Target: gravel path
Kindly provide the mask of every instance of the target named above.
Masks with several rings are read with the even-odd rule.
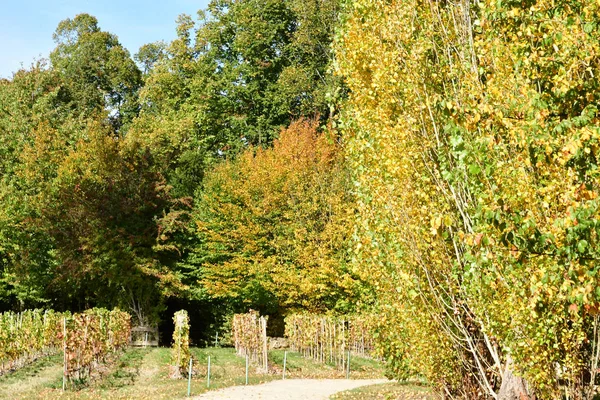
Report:
[[[384,379],[358,380],[334,379],[290,379],[269,382],[264,384],[247,386],[236,386],[209,392],[193,398],[199,400],[218,400],[229,399],[242,400],[326,400],[335,393],[356,388],[362,386],[388,382]]]

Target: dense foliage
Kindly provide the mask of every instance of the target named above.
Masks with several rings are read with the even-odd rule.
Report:
[[[50,305],[59,310],[82,310],[92,305],[128,307],[142,326],[158,321],[166,298],[175,297],[204,302],[208,307],[217,308],[197,281],[203,274],[195,252],[202,239],[196,232],[196,223],[190,217],[196,198],[202,197],[203,174],[226,155],[233,156],[253,143],[267,146],[292,119],[303,116],[327,116],[326,91],[335,79],[327,72],[332,53],[330,47],[339,7],[336,0],[317,0],[309,2],[275,1],[213,1],[195,24],[189,16],[180,17],[177,28],[178,38],[171,43],[156,43],[143,46],[135,58],[145,71],[141,71],[114,34],[101,30],[97,19],[85,13],[60,22],[54,35],[56,46],[48,59],[14,74],[11,79],[0,81],[0,299],[3,309]]]
[[[7,309],[42,306],[74,311],[96,306],[118,306],[131,310],[137,323],[146,325],[158,322],[170,297],[198,303],[215,314],[255,306],[276,311],[286,295],[274,294],[272,286],[266,299],[256,299],[256,291],[229,306],[218,302],[204,283],[220,251],[203,247],[208,238],[200,227],[213,222],[205,214],[204,176],[219,174],[212,169],[225,159],[237,166],[236,155],[269,147],[280,131],[297,118],[306,117],[325,122],[330,112],[326,99],[339,95],[338,80],[328,73],[332,58],[331,44],[339,11],[338,0],[214,1],[195,20],[183,15],[177,21],[177,39],[169,43],[153,43],[143,46],[133,59],[114,34],[102,30],[97,19],[84,13],[60,22],[53,37],[57,45],[48,58],[0,82],[0,307]],[[343,229],[335,239],[326,238],[322,226],[332,219],[327,207],[338,207],[332,199],[320,201],[317,208],[301,202],[303,219],[320,212],[315,232],[309,230],[301,240],[308,241],[323,240],[332,242],[320,260],[343,258],[341,240],[349,229]],[[345,281],[341,287],[328,290],[329,271],[310,284],[319,295],[310,308],[351,307],[344,298],[351,285]],[[340,163],[324,160],[322,186],[328,184]],[[324,197],[327,185],[319,191],[304,196]],[[294,295],[290,306],[298,306],[301,296]],[[323,155],[331,151],[331,146],[324,144]],[[303,129],[315,131],[317,123]]]
[[[199,13],[199,21],[194,21],[189,15],[178,18],[177,32],[178,38],[168,45],[158,43],[144,47],[138,56],[149,68],[140,97],[141,111],[129,134],[152,147],[176,193],[181,196],[191,196],[201,180],[207,164],[226,155],[234,155],[248,145],[270,145],[282,127],[286,127],[295,118],[328,114],[326,95],[334,85],[332,75],[326,73],[332,56],[330,45],[333,35],[339,7],[337,0],[212,0],[205,11]]]
[[[232,161],[220,164],[204,178],[204,186],[193,214],[200,242],[192,255],[203,265],[201,279],[205,288],[213,295],[259,308],[267,312],[277,311],[276,305],[284,309],[302,309],[316,311],[348,309],[359,296],[359,283],[347,265],[348,257],[347,241],[351,233],[352,199],[348,191],[349,178],[340,158],[339,146],[326,134],[318,134],[316,122],[303,120],[292,123],[289,128],[283,130],[271,149],[251,148]]]
[[[449,394],[470,398],[485,397],[502,398],[512,389],[516,396],[537,394],[538,398],[593,398],[598,363],[597,222],[597,142],[598,6],[597,2],[481,2],[359,1],[354,1],[338,43],[339,71],[346,76],[351,94],[343,121],[348,153],[358,190],[359,220],[357,227],[356,259],[364,273],[378,281],[378,307],[382,342],[398,372],[422,374]],[[526,378],[527,383],[514,378],[515,373]]]
[[[155,247],[161,218],[171,207],[171,197],[160,172],[154,170],[150,150],[127,144],[115,126],[113,111],[108,113],[107,104],[98,104],[93,110],[78,100],[69,85],[72,80],[59,70],[39,64],[28,71],[18,71],[11,81],[0,84],[0,140],[2,147],[0,174],[0,200],[2,207],[0,214],[0,291],[4,303],[13,307],[44,305],[51,301],[54,308],[81,310],[90,304],[145,309],[137,316],[143,321],[154,311],[150,305],[160,303],[159,295],[171,282],[176,283],[160,262],[161,254]],[[88,57],[100,57],[94,53]]]

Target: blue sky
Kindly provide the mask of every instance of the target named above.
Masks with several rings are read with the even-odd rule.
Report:
[[[80,13],[88,13],[97,17],[101,29],[118,35],[120,42],[134,55],[142,44],[161,40],[170,41],[175,37],[175,21],[178,15],[185,13],[195,17],[198,10],[206,8],[208,0],[144,0],[12,0],[2,0],[2,6],[0,10],[0,77],[7,78],[22,66],[29,67],[34,60],[48,55],[55,45],[52,39],[52,34],[61,20],[71,18]]]

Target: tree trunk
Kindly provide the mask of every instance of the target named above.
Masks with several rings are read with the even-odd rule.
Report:
[[[502,383],[498,395],[498,400],[534,400],[537,398],[528,387],[526,380],[521,377],[514,375],[512,369],[513,364],[511,356],[509,354],[507,357],[506,366],[502,378]]]

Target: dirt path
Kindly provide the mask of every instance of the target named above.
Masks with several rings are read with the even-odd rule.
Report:
[[[325,400],[337,392],[353,389],[362,386],[388,382],[384,379],[357,380],[335,379],[325,379],[321,380],[313,379],[289,379],[274,381],[260,385],[246,386],[236,386],[209,392],[193,398],[199,400],[235,399],[244,400]]]

